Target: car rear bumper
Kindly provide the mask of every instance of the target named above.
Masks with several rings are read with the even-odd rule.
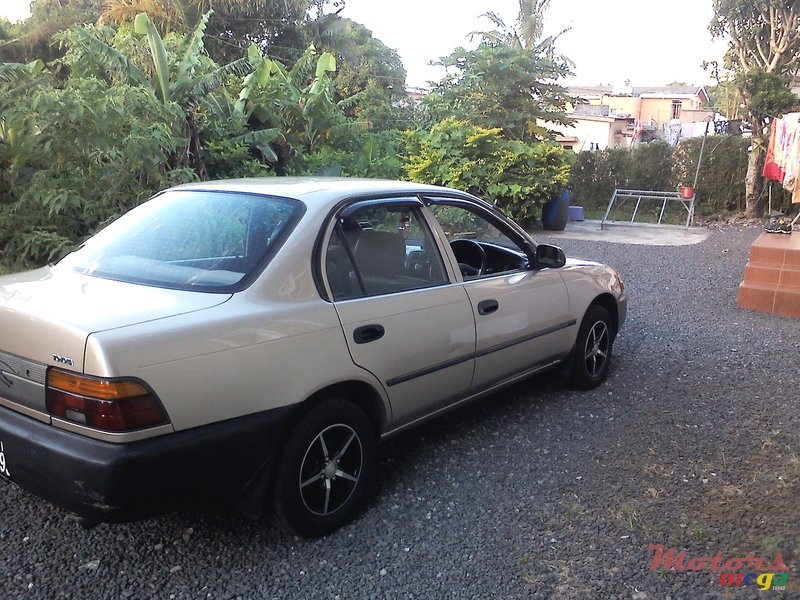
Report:
[[[272,458],[290,415],[290,407],[250,415],[211,425],[130,443],[116,444],[96,440],[61,430],[0,406],[0,439],[8,475],[13,482],[40,497],[88,519],[110,522],[129,521],[165,512],[191,499],[235,500],[251,486],[263,491],[271,468]]]

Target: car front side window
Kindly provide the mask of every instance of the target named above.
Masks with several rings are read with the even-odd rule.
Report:
[[[527,268],[530,263],[523,247],[501,228],[501,224],[495,224],[477,210],[458,203],[441,202],[433,204],[429,207],[444,231],[463,277],[469,279],[496,275]]]
[[[325,262],[327,280],[335,301],[353,298],[386,294],[441,285],[448,282],[441,255],[437,249],[431,233],[420,212],[421,207],[417,204],[398,202],[369,204],[339,216],[326,251]]]

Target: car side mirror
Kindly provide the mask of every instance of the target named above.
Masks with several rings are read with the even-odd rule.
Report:
[[[533,267],[534,269],[553,268],[562,268],[566,263],[566,257],[564,251],[559,247],[548,244],[538,244],[536,248]]]

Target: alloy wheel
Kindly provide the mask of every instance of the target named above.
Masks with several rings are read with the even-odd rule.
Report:
[[[603,371],[606,362],[608,358],[610,343],[610,337],[608,328],[605,322],[601,321],[596,321],[587,335],[584,353],[584,358],[586,367],[586,371],[590,377],[594,378]]]
[[[362,444],[356,431],[347,424],[335,424],[326,428],[313,439],[306,451],[300,468],[299,479],[300,495],[306,508],[315,515],[326,516],[335,512],[347,503],[357,485],[362,471],[364,458]]]

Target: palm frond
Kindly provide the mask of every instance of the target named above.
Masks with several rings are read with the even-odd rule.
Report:
[[[341,99],[336,103],[338,108],[344,111],[349,109],[356,105],[360,100],[366,96],[366,90],[362,90],[346,98]]]
[[[479,16],[488,19],[495,25],[496,29],[485,31],[474,31],[469,34],[470,41],[476,37],[482,38],[482,41],[491,45],[506,45],[514,47],[522,47],[522,43],[517,33],[513,28],[508,26],[504,21],[497,13],[490,11]]]
[[[167,0],[104,0],[100,21],[117,25],[134,22],[136,17],[140,13],[146,13],[162,32],[166,33],[173,31],[186,30],[186,17],[180,3]]]
[[[170,84],[170,75],[166,48],[157,28],[146,13],[141,13],[136,16],[134,23],[134,32],[141,35],[146,35],[150,49],[156,73],[155,87],[157,95],[165,104],[170,100],[171,85]]]
[[[304,52],[288,72],[290,78],[295,81],[307,80],[309,79],[314,68],[314,59],[316,55],[316,48],[312,45],[304,51]]]
[[[264,144],[273,142],[280,138],[281,134],[281,130],[277,128],[272,128],[268,129],[262,129],[249,132],[233,138],[234,141],[247,144]]]
[[[518,22],[519,36],[524,47],[531,49],[535,47],[537,41],[542,37],[544,30],[544,20],[546,11],[549,8],[550,0],[519,0],[520,11],[518,18]]]
[[[509,28],[501,17],[497,13],[492,11],[489,11],[480,15],[479,14],[479,18],[486,18],[490,20],[497,28],[504,31],[508,31]]]
[[[349,121],[349,122],[337,124],[330,127],[328,131],[332,135],[341,133],[345,134],[352,133],[361,132],[369,129],[369,124],[364,121]]]

